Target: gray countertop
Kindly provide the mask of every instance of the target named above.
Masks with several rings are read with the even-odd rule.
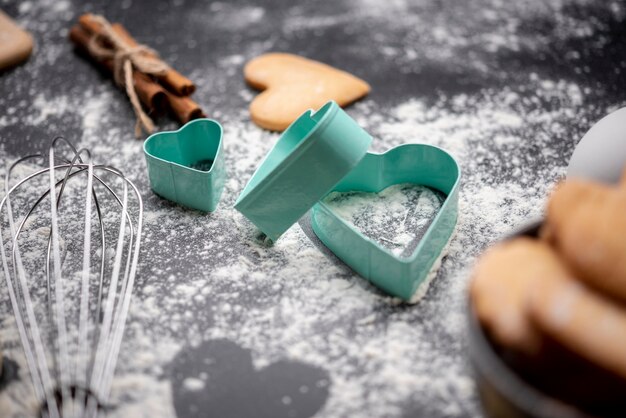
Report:
[[[3,161],[46,148],[53,137],[60,135],[92,150],[95,160],[119,167],[138,185],[146,206],[144,242],[131,312],[114,383],[112,416],[118,417],[371,417],[462,417],[482,414],[466,358],[465,324],[465,292],[472,263],[487,245],[541,215],[547,193],[562,175],[576,143],[593,122],[626,102],[626,10],[622,2],[576,0],[507,2],[492,0],[447,1],[374,0],[226,2],[159,1],[84,2],[67,0],[15,1],[0,0],[0,7],[35,35],[36,51],[27,63],[0,75],[0,156]],[[411,306],[385,296],[332,256],[313,237],[304,218],[271,247],[260,240],[254,227],[232,208],[235,199],[278,135],[261,130],[250,121],[247,106],[256,93],[245,85],[241,70],[246,61],[266,51],[284,51],[308,56],[351,72],[372,84],[372,94],[346,110],[375,137],[372,149],[379,152],[405,142],[423,142],[447,148],[458,160],[463,171],[458,229],[434,281],[420,303]],[[133,137],[133,114],[124,94],[72,49],[66,31],[81,13],[103,13],[109,20],[122,22],[139,40],[158,50],[166,61],[198,83],[195,97],[210,117],[223,124],[228,179],[218,210],[210,215],[186,209],[155,196],[149,188],[141,142]],[[0,285],[0,343],[8,370],[0,387],[0,409],[4,417],[34,415],[31,389],[3,281]],[[177,127],[168,117],[156,120],[161,130]]]

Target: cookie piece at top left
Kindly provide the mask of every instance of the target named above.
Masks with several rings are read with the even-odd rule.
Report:
[[[0,11],[0,72],[24,62],[30,56],[33,48],[33,39],[31,35],[20,27],[6,14]]]

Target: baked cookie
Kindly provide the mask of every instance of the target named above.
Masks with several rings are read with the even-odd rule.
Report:
[[[543,280],[531,289],[528,301],[528,314],[536,327],[574,353],[626,379],[626,309],[615,302],[591,290],[583,284],[563,275],[551,275],[547,280]]]
[[[19,64],[27,59],[31,54],[33,47],[33,40],[30,34],[19,27],[11,18],[0,10],[0,71]]]
[[[626,192],[622,186],[616,187],[580,180],[569,180],[560,185],[551,196],[548,206],[544,235],[552,244],[578,278],[590,286],[604,292],[608,295],[626,301]]]
[[[541,336],[533,327],[528,318],[526,308],[529,291],[537,281],[545,280],[546,277],[567,277],[569,273],[554,251],[542,241],[521,237],[495,246],[486,252],[479,261],[474,271],[470,294],[477,317],[487,332],[496,342],[505,347],[531,354],[540,350]]]
[[[244,76],[248,84],[257,89],[264,90],[251,102],[250,111],[252,119],[256,124],[266,129],[280,131],[284,130],[306,110],[319,108],[330,100],[334,100],[341,106],[345,106],[368,94],[370,90],[368,83],[348,73],[319,62],[311,60],[295,55],[284,53],[268,53],[255,58],[247,63],[244,69]]]

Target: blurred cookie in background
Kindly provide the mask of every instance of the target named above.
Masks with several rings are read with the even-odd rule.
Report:
[[[33,38],[29,33],[19,27],[10,17],[0,10],[0,72],[15,66],[25,61],[31,55],[33,48]]]

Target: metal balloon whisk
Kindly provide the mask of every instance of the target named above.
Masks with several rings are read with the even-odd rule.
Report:
[[[26,156],[7,166],[4,184],[4,195],[0,203],[0,255],[4,277],[35,395],[41,403],[41,417],[96,417],[105,414],[129,309],[139,256],[143,211],[142,199],[135,185],[118,170],[110,166],[93,164],[89,150],[78,150],[64,138],[52,140],[47,157],[40,154]]]

